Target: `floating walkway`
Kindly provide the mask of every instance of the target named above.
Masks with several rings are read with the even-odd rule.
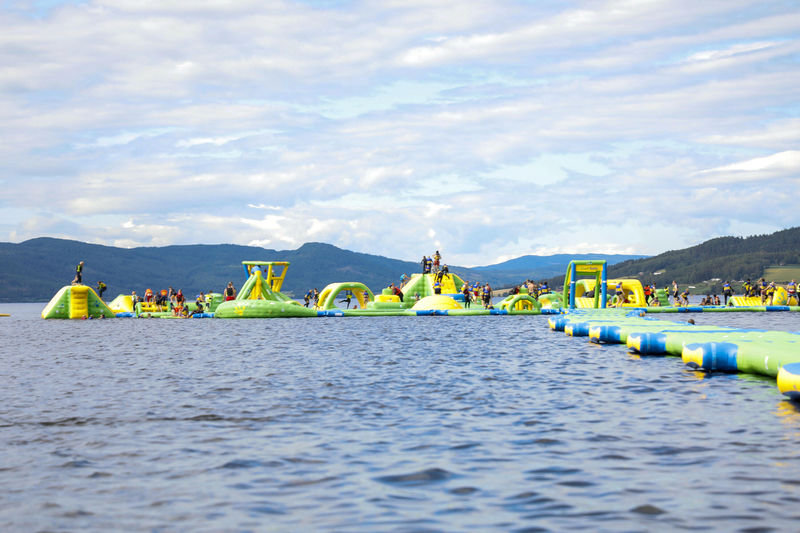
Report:
[[[566,314],[548,319],[550,328],[574,337],[583,336],[596,343],[625,344],[632,352],[644,355],[663,355],[680,356],[685,364],[693,368],[709,372],[739,372],[764,375],[777,378],[780,391],[793,399],[800,399],[800,333],[746,329],[715,326],[699,326],[689,322],[666,321],[646,316],[650,309],[623,310],[619,309],[571,310]]]

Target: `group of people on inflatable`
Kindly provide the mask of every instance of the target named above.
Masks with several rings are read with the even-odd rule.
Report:
[[[133,309],[136,309],[137,303],[155,304],[156,312],[172,311],[173,316],[180,317],[188,317],[204,313],[210,308],[212,291],[208,291],[208,295],[202,291],[196,296],[194,309],[190,310],[186,303],[186,298],[181,289],[175,290],[171,287],[155,292],[150,288],[146,289],[143,296],[139,296],[134,289],[131,293],[131,300]],[[236,290],[232,282],[229,282],[223,292],[224,301],[234,300],[236,296]]]
[[[449,273],[449,268],[445,263],[442,267],[440,251],[436,250],[436,252],[430,257],[423,255],[422,259],[420,262],[423,274],[437,274],[443,271],[445,275]]]
[[[162,289],[156,293],[150,288],[146,289],[143,296],[138,295],[134,289],[131,293],[131,303],[134,310],[139,303],[155,304],[157,312],[169,311],[171,310],[175,316],[188,316],[188,310],[186,306],[186,299],[181,289],[175,290],[171,286],[167,289]],[[205,305],[205,297],[203,293],[197,296],[198,309]]]
[[[754,297],[761,296],[762,305],[772,305],[776,291],[779,286],[772,282],[767,282],[763,276],[757,283],[752,283],[749,277],[742,285],[742,291],[744,296]],[[800,303],[798,286],[793,278],[784,288],[789,299],[795,298],[796,303]]]
[[[520,294],[522,287],[526,288],[530,296],[536,299],[540,296],[545,294],[549,294],[552,292],[549,287],[547,281],[538,282],[528,279],[527,278],[522,285],[511,288],[510,294]]]

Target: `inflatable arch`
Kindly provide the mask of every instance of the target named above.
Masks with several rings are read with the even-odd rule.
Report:
[[[612,305],[617,306],[617,298],[615,294],[615,289],[617,284],[621,283],[625,302],[620,305],[623,307],[647,307],[645,299],[643,287],[640,281],[636,279],[613,279],[606,281],[605,286],[607,295],[607,299]],[[588,279],[582,279],[576,285],[576,289],[577,295],[575,299],[576,304],[576,308],[590,308],[594,307],[592,297],[584,297],[583,294],[594,292],[596,285],[594,280]]]
[[[358,304],[361,309],[366,309],[368,303],[374,301],[374,296],[370,289],[362,283],[356,282],[342,282],[330,284],[325,287],[320,294],[317,308],[323,310],[337,309],[336,300],[337,296],[342,292],[351,292],[354,296]]]
[[[498,304],[497,308],[501,310],[505,310],[512,314],[516,311],[530,311],[539,310],[542,308],[542,304],[528,294],[526,289],[524,289],[518,294],[510,295]]]
[[[605,308],[607,297],[607,262],[604,260],[574,260],[569,262],[565,278],[562,300],[564,304],[568,304],[569,309],[575,309],[577,306],[576,300],[577,294],[577,276],[582,275],[590,275],[594,277],[594,281],[593,288],[598,285],[602,288],[600,292],[595,291],[592,308]]]

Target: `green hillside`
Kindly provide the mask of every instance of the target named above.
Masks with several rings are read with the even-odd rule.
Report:
[[[800,264],[800,227],[795,227],[767,235],[758,235],[744,238],[738,237],[726,237],[716,238],[686,249],[666,252],[652,257],[623,262],[609,267],[609,276],[614,277],[634,277],[646,282],[655,282],[659,285],[676,280],[680,283],[696,284],[715,278],[723,280],[739,280],[760,278],[769,266]]]
[[[147,288],[158,290],[171,286],[191,296],[205,290],[221,292],[229,280],[238,288],[244,282],[243,260],[287,261],[291,263],[282,291],[299,299],[309,289],[315,287],[321,290],[330,282],[359,281],[378,292],[392,282],[398,282],[402,275],[419,271],[419,263],[348,251],[323,243],[308,243],[295,250],[273,250],[256,247],[233,245],[183,245],[126,249],[53,238],[38,238],[20,243],[0,243],[0,302],[48,301],[62,286],[69,284],[73,278],[76,263],[85,260],[84,283],[95,286],[98,280],[104,281],[108,287],[105,297],[109,299],[117,295],[135,290],[141,294]],[[488,281],[494,285],[516,282],[516,278],[502,272],[476,272],[470,269],[451,266],[451,271],[466,279]]]
[[[81,260],[85,261],[84,283],[95,286],[99,279],[108,285],[106,299],[135,290],[141,294],[147,288],[158,290],[171,286],[191,296],[202,291],[221,291],[230,280],[239,288],[244,280],[242,260],[287,261],[291,264],[282,290],[289,295],[299,298],[309,289],[315,287],[321,290],[330,282],[361,281],[377,293],[391,282],[398,282],[403,274],[418,272],[421,266],[417,263],[344,250],[325,243],[308,243],[295,250],[274,250],[257,247],[233,245],[189,245],[125,249],[76,241],[42,237],[19,243],[0,243],[0,302],[47,301],[63,286],[71,282],[76,264]],[[474,269],[450,265],[451,271],[465,280],[491,283],[495,287],[515,285],[527,278],[538,279],[545,276],[554,263],[563,262],[559,269],[565,269],[568,259],[543,257],[543,265],[529,265],[525,269],[515,263],[515,270],[509,270],[509,262]]]
[[[348,251],[324,243],[308,243],[295,250],[274,250],[240,245],[190,245],[126,249],[53,238],[38,238],[20,243],[0,243],[0,302],[47,301],[63,286],[71,282],[77,261],[85,260],[84,283],[94,286],[101,279],[108,285],[107,298],[134,290],[141,293],[148,287],[157,290],[171,286],[190,295],[203,291],[221,291],[229,280],[239,287],[244,281],[242,260],[290,260],[291,266],[282,290],[298,299],[310,288],[322,288],[331,282],[356,281],[364,283],[375,292],[400,279],[401,274],[419,272],[419,263]],[[717,238],[687,249],[666,252],[657,256],[625,261],[609,267],[611,277],[634,277],[661,285],[674,279],[682,283],[696,284],[713,278],[730,279],[758,278],[771,266],[800,264],[800,227],[746,238],[730,237]],[[488,282],[497,288],[518,284],[527,279],[541,279],[565,269],[569,258],[582,259],[585,255],[535,259],[542,265],[519,265],[525,258],[487,267],[473,269],[451,266],[451,271],[470,281]],[[551,278],[551,286],[560,285],[563,273]]]
[[[108,285],[106,297],[135,290],[140,293],[147,287],[157,290],[171,286],[188,294],[212,290],[221,292],[228,280],[238,287],[244,282],[243,260],[278,260],[291,262],[283,291],[300,296],[314,286],[321,290],[326,284],[336,281],[362,281],[375,290],[379,289],[417,266],[413,263],[346,251],[323,243],[307,243],[296,250],[278,251],[255,247],[232,245],[192,245],[126,249],[51,238],[37,238],[17,244],[0,242],[0,302],[47,301],[61,287],[71,282],[76,264],[81,260],[85,261],[84,283],[94,286],[100,279]]]

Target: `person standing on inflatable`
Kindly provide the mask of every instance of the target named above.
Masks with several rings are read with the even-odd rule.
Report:
[[[487,282],[482,290],[482,296],[484,308],[488,308],[491,306],[492,290],[488,282]]]
[[[731,285],[727,279],[723,285],[724,306],[725,305],[727,306],[729,298],[733,296],[733,290]]]
[[[689,297],[690,291],[688,287],[680,294],[680,301],[682,305],[687,306],[689,305]]]
[[[795,305],[800,305],[800,299],[797,286],[793,278],[786,288],[787,294],[787,305],[790,305],[789,302],[793,297],[796,301]]]
[[[102,281],[98,281],[97,289],[98,297],[102,298],[103,293],[104,293],[107,288],[106,283],[105,285]]]
[[[438,250],[437,249],[433,257],[433,269],[434,273],[439,271],[441,256]]]
[[[84,261],[80,261],[76,267],[76,272],[75,277],[72,282],[73,285],[80,284],[82,284],[82,273],[84,265]]]
[[[622,283],[621,281],[616,284],[615,289],[616,307],[621,307],[625,300],[624,292],[622,287]]]

